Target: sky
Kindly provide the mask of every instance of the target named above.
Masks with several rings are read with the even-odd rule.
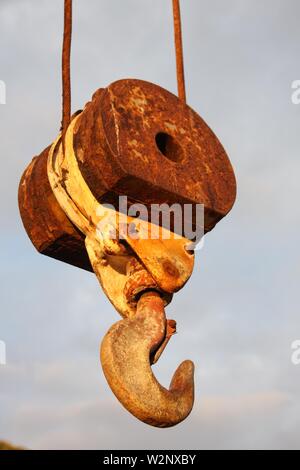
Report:
[[[224,146],[234,167],[238,186],[237,200],[231,212],[206,236],[204,248],[196,254],[194,273],[185,288],[175,295],[166,315],[177,320],[178,331],[153,370],[160,382],[167,387],[177,364],[188,358],[195,362],[195,405],[191,414],[181,425],[168,429],[152,428],[134,418],[119,404],[106,383],[99,361],[99,344],[109,327],[120,318],[103,294],[94,275],[38,254],[24,231],[17,206],[17,190],[21,175],[28,163],[56,138],[60,126],[61,100],[60,60],[63,20],[63,0],[0,0],[0,79],[6,83],[6,105],[0,104],[1,183],[0,188],[1,231],[0,235],[1,267],[0,340],[6,343],[7,365],[0,365],[0,438],[34,449],[300,449],[300,366],[291,362],[291,343],[300,338],[299,289],[300,262],[299,247],[299,141],[300,105],[292,104],[292,82],[300,78],[300,2],[294,0],[181,0],[188,103],[212,128]],[[74,0],[74,17],[72,55],[72,110],[81,109],[96,90],[122,78],[139,78],[155,83],[176,94],[176,81],[171,8],[171,0]]]

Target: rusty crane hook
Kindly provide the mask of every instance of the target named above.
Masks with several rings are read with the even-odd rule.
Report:
[[[112,326],[102,341],[100,354],[104,374],[113,392],[126,409],[139,419],[150,425],[163,428],[173,426],[184,420],[190,414],[194,401],[194,365],[192,361],[184,361],[177,369],[172,379],[169,390],[160,385],[149,366],[156,361],[166,344],[174,326],[171,321],[167,322],[165,315],[163,301],[159,294],[153,291],[144,293],[138,301],[136,315],[132,318],[119,321]]]
[[[105,293],[115,308],[125,319],[113,325],[102,342],[101,357],[104,373],[113,392],[128,411],[147,424],[159,427],[170,427],[184,420],[192,409],[194,397],[194,364],[190,361],[184,361],[174,374],[169,391],[160,385],[152,372],[151,367],[159,358],[175,329],[175,322],[165,319],[164,305],[170,302],[173,294],[183,287],[192,273],[195,257],[188,248],[198,226],[202,234],[209,232],[231,209],[237,193],[234,173],[225,151],[215,135],[203,120],[186,104],[179,0],[173,0],[179,98],[154,84],[136,79],[118,80],[107,87],[98,89],[82,111],[71,116],[70,71],[72,0],[65,0],[65,26],[63,48],[63,107],[62,134],[37,157],[33,159],[23,175],[19,189],[19,202],[22,219],[28,235],[39,252],[51,257],[95,273]],[[136,214],[136,208],[142,201],[150,218],[131,216],[127,210]],[[120,209],[120,197],[124,194],[126,198],[125,208]],[[175,206],[180,208],[180,216],[171,215]],[[197,222],[198,209],[203,207],[201,222]],[[164,211],[170,222],[164,224]],[[119,210],[115,209],[119,200]]]

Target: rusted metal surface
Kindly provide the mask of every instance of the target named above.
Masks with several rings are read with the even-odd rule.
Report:
[[[204,232],[211,230],[219,220],[229,212],[235,200],[236,186],[234,174],[228,158],[221,144],[211,130],[197,114],[174,95],[156,85],[143,81],[130,79],[115,82],[106,89],[99,89],[80,115],[74,130],[74,147],[78,160],[79,168],[94,196],[100,203],[111,203],[118,207],[118,195],[128,195],[128,206],[140,201],[151,211],[151,204],[176,203],[181,204],[204,204],[205,221]],[[48,188],[46,167],[41,165],[42,171],[28,171],[21,184],[19,199],[20,210],[25,228],[35,247],[43,253],[89,270],[91,266],[86,261],[86,255],[83,243],[76,245],[78,251],[71,256],[65,256],[64,241],[61,250],[56,248],[63,238],[62,230],[66,223],[66,254],[68,251],[70,230],[74,232],[66,221],[62,225],[61,214],[55,215],[59,208],[45,207],[45,216],[48,210],[53,212],[51,230],[37,236],[30,223],[36,219],[35,226],[39,225],[40,217],[40,197],[43,190]],[[37,159],[44,160],[47,149]],[[47,251],[41,251],[41,246],[47,246]],[[33,193],[30,186],[36,187],[37,191]]]
[[[139,301],[135,318],[123,320],[113,325],[102,341],[101,350],[101,362],[105,376],[112,390],[121,403],[135,416],[142,421],[156,427],[168,427],[176,425],[188,416],[193,406],[194,398],[194,383],[193,379],[194,367],[192,361],[184,361],[177,369],[172,379],[169,390],[163,387],[156,379],[150,366],[150,356],[154,354],[166,337],[166,321],[163,301],[157,293],[145,293]]]
[[[64,0],[64,33],[63,37],[62,60],[62,135],[65,136],[66,131],[71,119],[71,66],[70,62],[71,56],[72,25],[72,0]]]
[[[235,200],[236,186],[233,170],[225,151],[215,135],[205,123],[193,110],[174,95],[158,86],[144,81],[128,79],[115,82],[107,88],[97,92],[82,114],[75,137],[75,147],[79,160],[80,169],[96,198],[102,202],[110,202],[116,205],[119,194],[126,194],[131,202],[142,202],[150,210],[152,204],[172,203],[185,204],[204,204],[205,216],[205,232],[211,230],[219,220],[229,212]],[[98,145],[103,142],[102,148]]]
[[[194,254],[188,250],[190,240],[182,236],[175,236],[176,225],[165,227],[163,221],[159,220],[158,238],[151,238],[153,224],[142,217],[137,219],[118,211],[118,199],[120,195],[128,196],[128,208],[134,203],[142,202],[150,212],[152,204],[204,204],[204,232],[211,230],[219,220],[229,212],[235,200],[236,188],[234,174],[228,158],[218,139],[200,117],[180,99],[160,87],[144,81],[128,79],[115,82],[107,88],[98,90],[83,111],[74,115],[63,138],[59,135],[53,144],[31,163],[23,175],[19,190],[19,202],[22,219],[30,239],[40,252],[82,268],[94,271],[105,293],[124,320],[114,325],[104,338],[101,349],[101,359],[105,375],[115,395],[130,412],[143,421],[154,426],[169,427],[183,420],[190,412],[194,401],[193,363],[187,360],[178,367],[168,391],[158,383],[152,372],[151,365],[156,363],[176,329],[176,321],[166,320],[164,308],[171,300],[173,294],[183,287],[191,275],[194,264]],[[105,208],[103,203],[112,203],[115,208]],[[135,237],[128,235],[133,230]]]
[[[185,78],[184,73],[184,60],[183,47],[182,34],[181,23],[180,0],[172,0],[173,8],[174,32],[175,45],[176,59],[177,81],[178,87],[178,95],[180,99],[186,102]]]
[[[137,301],[142,293],[150,290],[159,292],[161,296],[164,301],[165,305],[169,304],[173,296],[167,292],[162,290],[154,279],[151,275],[149,271],[147,271],[140,261],[135,257],[131,256],[126,266],[126,275],[127,279],[123,289],[123,293],[127,303],[132,305],[136,309]],[[144,253],[147,253],[146,249]]]
[[[19,187],[19,207],[23,223],[28,235],[36,249],[43,254],[89,271],[93,271],[85,248],[84,237],[80,231],[75,227],[65,214],[58,203],[49,183],[47,172],[47,164],[49,147],[44,150],[40,156],[34,158],[25,171],[21,179]]]

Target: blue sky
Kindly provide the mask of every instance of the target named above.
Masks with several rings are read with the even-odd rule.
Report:
[[[60,53],[62,29],[62,0],[0,0],[0,77],[7,85],[7,105],[0,105],[1,185],[1,284],[0,339],[7,343],[7,366],[0,366],[0,437],[31,448],[130,448],[204,449],[209,448],[299,448],[300,418],[300,367],[291,363],[291,342],[300,338],[299,295],[299,152],[300,107],[291,103],[291,83],[300,77],[300,40],[299,23],[300,5],[297,0],[182,0],[182,10],[188,102],[211,126],[227,150],[235,169],[238,186],[237,201],[231,213],[206,237],[204,249],[198,252],[194,273],[186,287],[176,295],[167,310],[167,317],[177,319],[178,332],[155,367],[156,376],[166,387],[178,363],[187,358],[194,360],[196,367],[196,402],[191,416],[177,427],[166,430],[151,428],[137,421],[122,408],[110,391],[99,364],[99,343],[111,324],[120,319],[99,288],[96,276],[40,255],[33,248],[22,226],[17,208],[17,189],[21,174],[33,156],[38,154],[56,137],[60,124]],[[154,82],[176,93],[176,84],[170,0],[75,0],[72,66],[73,84],[73,111],[82,107],[96,89],[121,78],[134,77]]]

